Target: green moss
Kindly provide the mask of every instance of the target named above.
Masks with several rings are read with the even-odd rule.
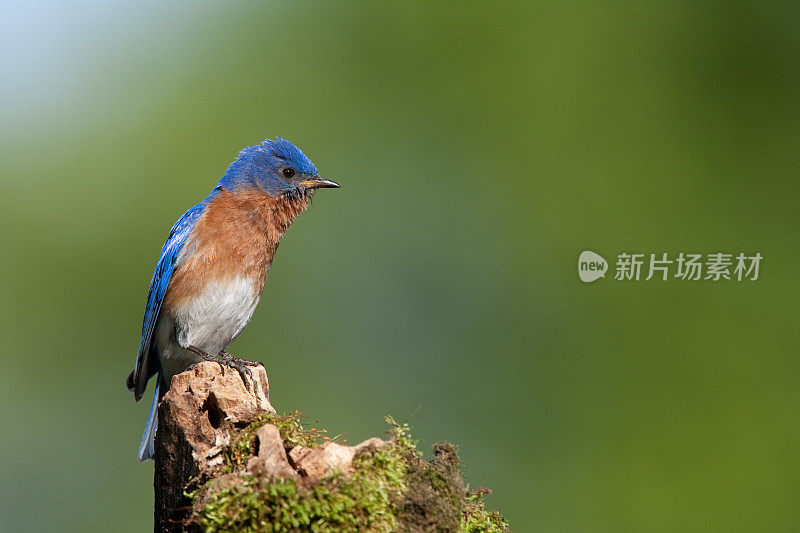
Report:
[[[314,428],[305,430],[301,422],[301,415],[298,411],[287,415],[281,416],[274,414],[262,413],[252,422],[244,428],[240,430],[224,454],[225,462],[224,472],[233,472],[243,469],[253,452],[255,436],[258,429],[268,423],[275,425],[280,431],[281,437],[288,447],[293,447],[299,445],[312,448],[319,447],[323,442],[331,440],[325,433]]]
[[[313,485],[293,480],[275,480],[239,473],[252,453],[256,430],[267,422],[277,425],[288,449],[297,445],[316,447],[328,439],[323,431],[304,429],[296,413],[287,417],[264,415],[238,432],[225,455],[227,473],[209,480],[187,495],[194,501],[193,513],[187,526],[190,530],[210,532],[227,531],[260,531],[273,533],[295,531],[330,532],[355,531],[387,532],[392,531],[446,531],[495,532],[505,531],[505,522],[484,510],[480,496],[467,496],[460,474],[460,464],[455,446],[444,443],[434,446],[434,459],[429,463],[422,460],[409,433],[408,426],[399,424],[389,417],[390,431],[389,446],[359,454],[354,460],[352,474],[334,473]]]
[[[412,453],[405,456],[407,490],[403,497],[403,505],[400,511],[400,524],[399,531],[415,531],[449,532],[458,531],[464,507],[465,491],[461,474],[461,463],[455,446],[447,443],[436,443],[433,448],[434,456],[430,462],[423,461],[418,455]]]
[[[478,489],[469,493],[466,499],[465,506],[465,510],[461,524],[461,533],[505,533],[510,531],[509,526],[500,513],[496,511],[487,511],[484,506],[483,495],[492,493],[487,489]]]
[[[248,478],[233,486],[217,490],[212,487],[210,495],[194,519],[197,526],[206,532],[219,531],[247,531],[286,532],[300,529],[319,532],[350,531],[367,528],[377,531],[391,531],[393,527],[392,514],[386,512],[385,503],[378,498],[359,500],[362,495],[358,487],[323,483],[307,488],[300,486],[293,480],[279,480],[271,483],[253,478]]]

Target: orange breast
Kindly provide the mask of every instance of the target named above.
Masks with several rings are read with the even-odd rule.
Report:
[[[294,218],[308,206],[305,198],[275,198],[253,189],[235,193],[224,190],[211,201],[189,236],[179,257],[180,264],[174,271],[165,296],[164,305],[166,309],[172,309],[199,295],[209,281],[230,280],[242,276],[251,278],[259,295],[262,291],[268,271],[279,243]]]

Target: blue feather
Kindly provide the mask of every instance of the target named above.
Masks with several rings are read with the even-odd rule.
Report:
[[[314,175],[318,175],[318,170],[308,157],[297,147],[289,141],[278,136],[274,141],[268,139],[262,142],[261,146],[266,148],[271,151],[277,157],[285,160],[289,165],[293,167],[299,172]]]
[[[257,186],[269,194],[276,196],[294,191],[295,186],[284,181],[278,176],[278,170],[283,167],[293,167],[298,173],[318,176],[318,170],[308,157],[298,148],[288,140],[279,137],[274,140],[268,139],[256,145],[244,148],[230,165],[216,187],[233,191],[240,188]]]
[[[174,269],[178,266],[177,259],[192,229],[205,210],[208,202],[219,193],[215,190],[202,202],[196,205],[184,213],[172,228],[162,249],[151,281],[143,320],[141,340],[134,371],[128,382],[128,388],[134,391],[136,402],[142,397],[148,379],[159,370],[158,358],[153,353],[153,334],[165,295]]]

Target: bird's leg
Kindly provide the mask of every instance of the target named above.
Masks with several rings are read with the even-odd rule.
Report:
[[[207,361],[220,363],[220,360],[215,356],[213,356],[198,348],[192,345],[190,345],[185,348],[199,356],[204,360]]]
[[[238,370],[243,379],[245,373],[254,381],[252,373],[248,367],[251,366],[260,366],[262,363],[241,359],[236,357],[224,350],[221,350],[218,354],[222,360],[227,365]]]
[[[261,366],[262,363],[254,361],[247,360],[236,357],[224,350],[219,352],[219,354],[223,360],[228,361],[233,361],[239,364],[247,366]]]
[[[261,375],[258,374],[259,379],[257,381],[248,367],[253,367],[264,366],[261,362],[247,360],[236,357],[224,350],[221,350],[218,354],[226,364],[238,370],[242,376],[243,381],[247,384],[243,372],[247,374],[250,378],[254,394],[259,385],[263,395],[268,398],[269,396],[269,386],[266,379],[261,379]],[[263,378],[267,378],[265,374]]]
[[[226,366],[234,369],[239,373],[244,383],[247,384],[246,378],[249,378],[251,382],[255,382],[252,373],[248,367],[248,363],[252,366],[259,364],[238,359],[234,357],[226,352],[222,351],[217,355],[211,355],[194,346],[191,345],[186,348],[196,354],[206,361],[214,362],[218,363],[221,367]]]

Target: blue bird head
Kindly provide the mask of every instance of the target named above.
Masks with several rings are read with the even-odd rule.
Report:
[[[336,182],[320,177],[316,168],[309,158],[298,148],[288,140],[279,137],[274,140],[268,139],[257,145],[244,148],[233,163],[228,168],[217,187],[233,191],[243,187],[255,187],[274,197],[291,196],[305,196],[315,189],[322,188],[339,188]]]

